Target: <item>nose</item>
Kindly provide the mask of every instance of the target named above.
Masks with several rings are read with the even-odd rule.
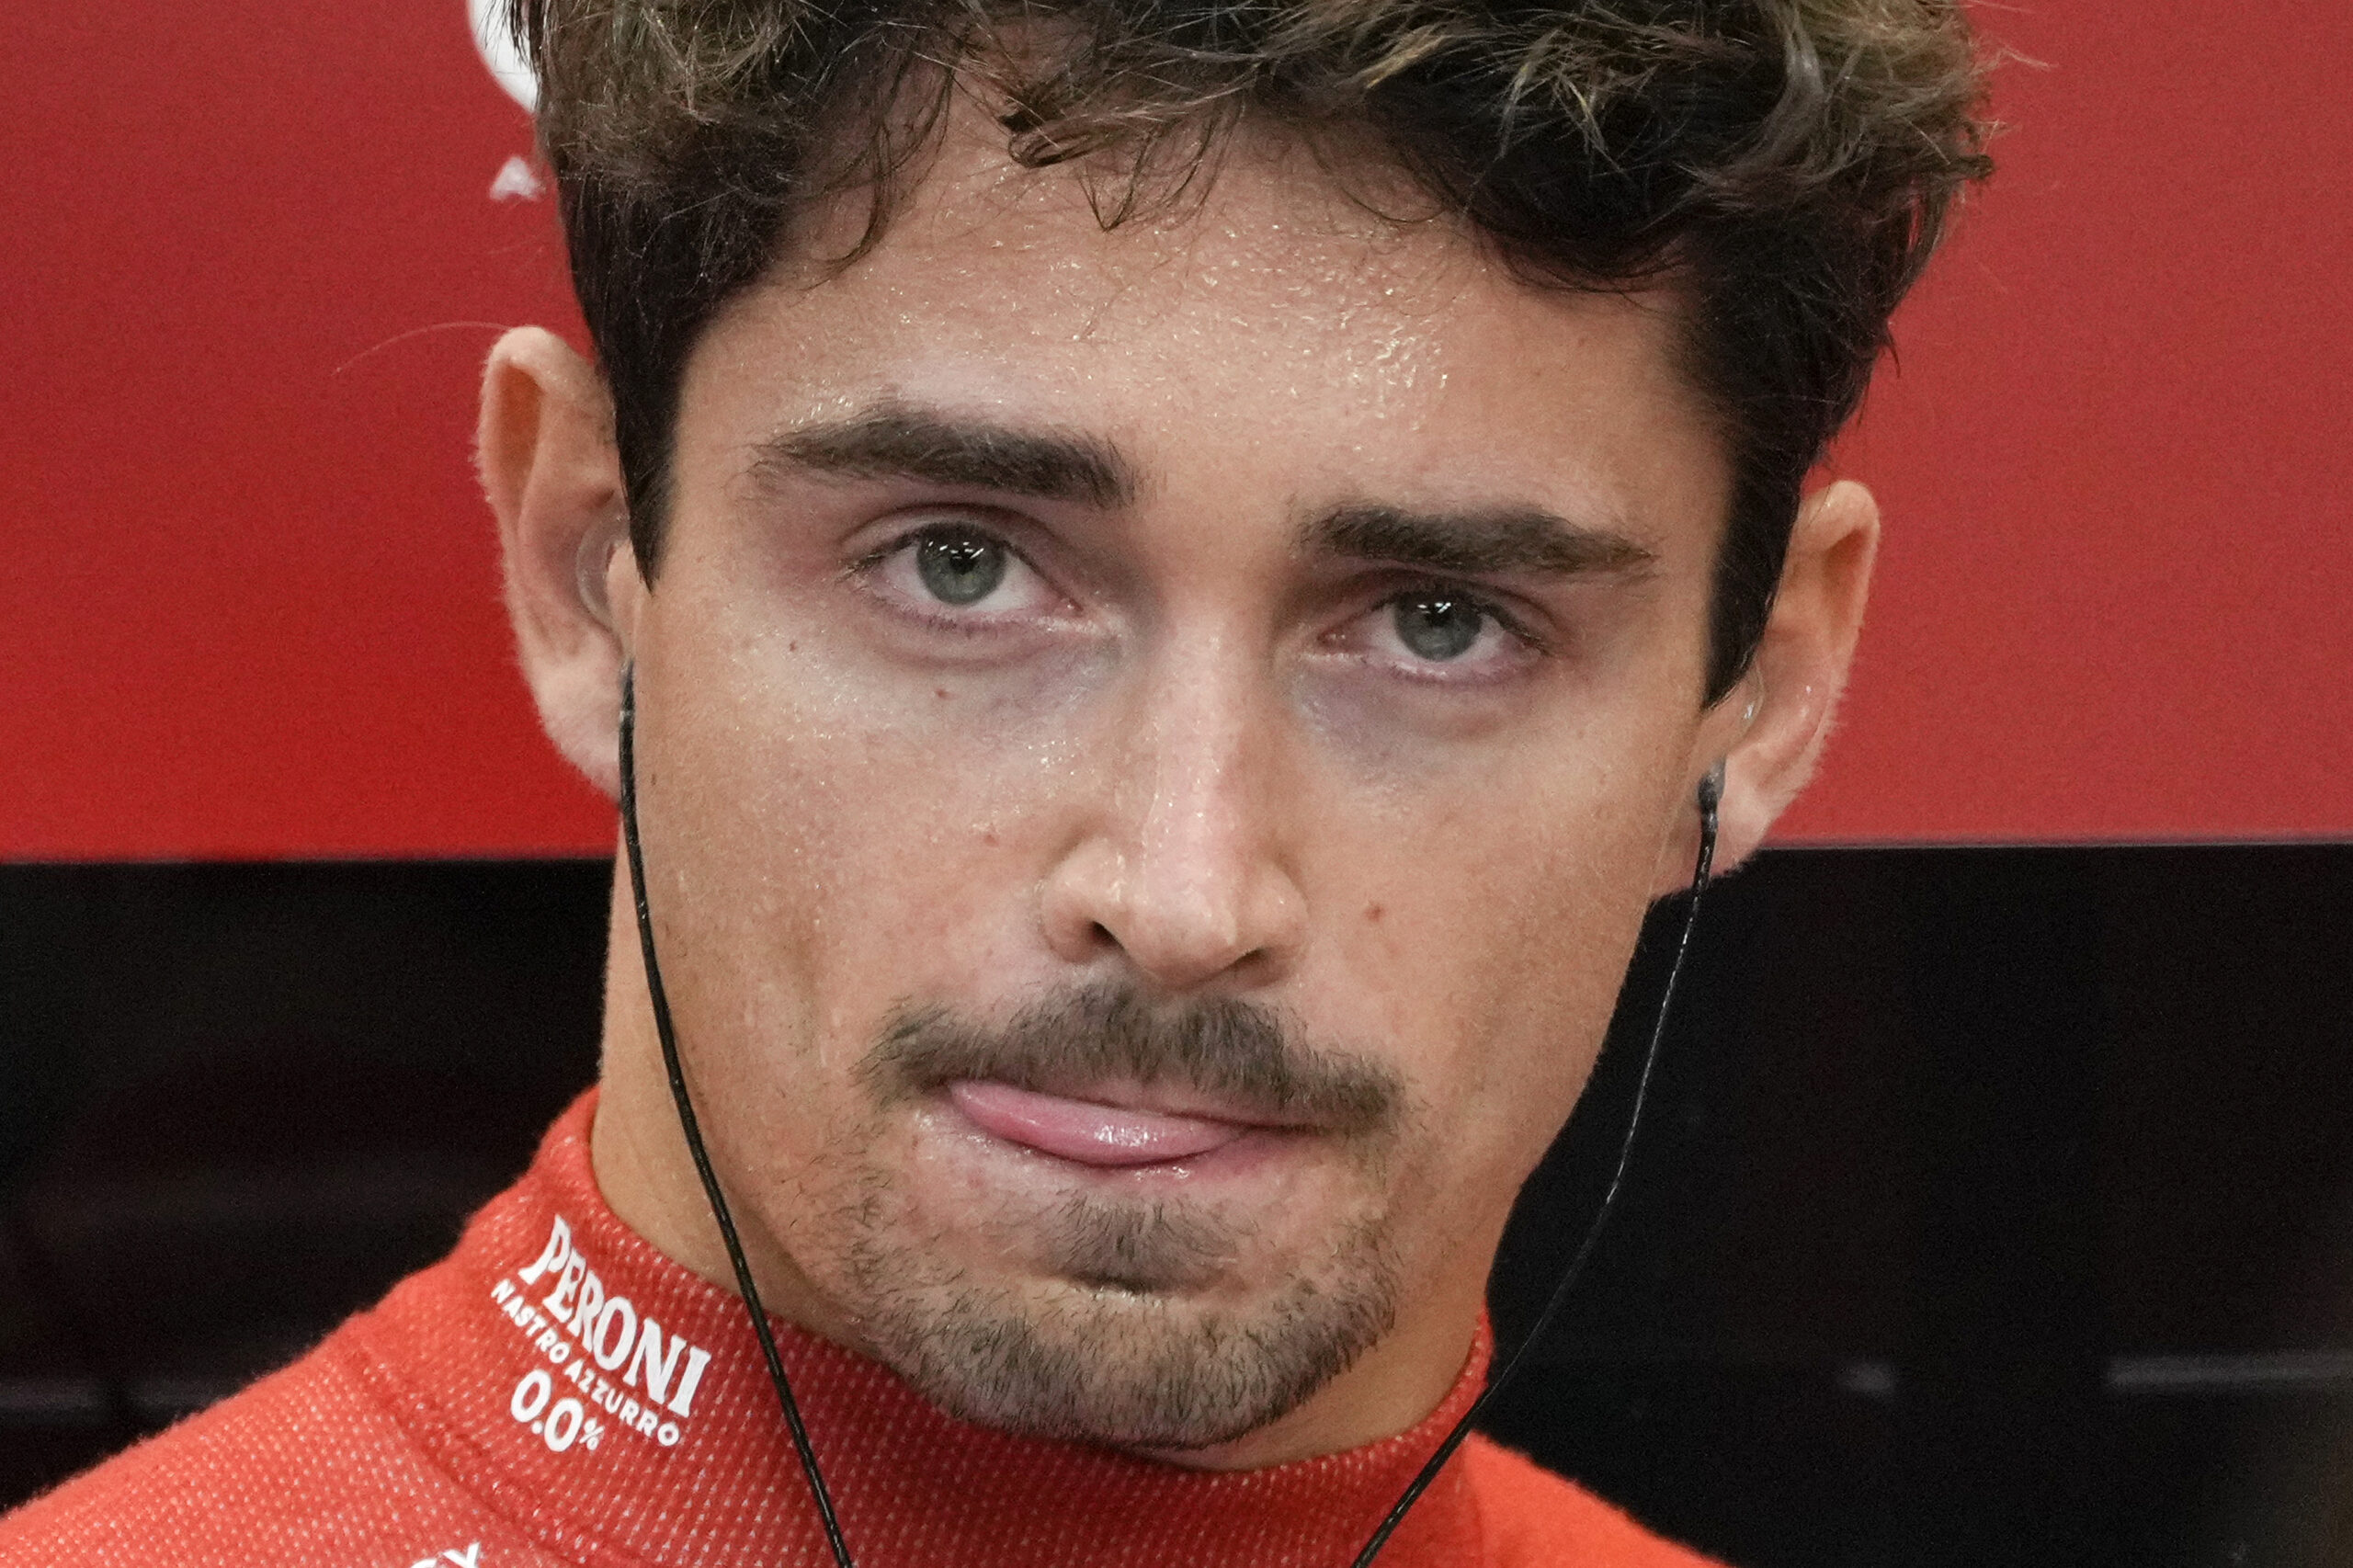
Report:
[[[1292,863],[1299,792],[1286,786],[1286,751],[1277,699],[1241,660],[1211,656],[1193,661],[1137,690],[1103,746],[1102,781],[1071,843],[1046,879],[1040,912],[1047,943],[1064,962],[1090,967],[1122,961],[1152,989],[1180,994],[1222,985],[1250,989],[1279,980],[1296,961],[1308,915]]]

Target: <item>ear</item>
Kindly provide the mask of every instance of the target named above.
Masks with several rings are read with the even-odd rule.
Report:
[[[1703,721],[1690,772],[1694,789],[1719,757],[1725,766],[1716,862],[1719,871],[1735,868],[1757,848],[1773,824],[1809,780],[1831,729],[1836,702],[1843,692],[1863,616],[1881,529],[1877,502],[1861,484],[1842,480],[1805,498],[1794,527],[1777,596],[1750,671]],[[1682,856],[1662,868],[1661,893],[1687,885],[1696,847],[1696,822],[1676,835]]]
[[[478,437],[478,470],[501,535],[506,599],[521,664],[547,733],[560,753],[609,796],[618,795],[618,687],[638,597],[634,566],[629,551],[625,492],[613,437],[610,396],[592,366],[561,339],[543,329],[529,327],[509,331],[492,350],[485,374]]]

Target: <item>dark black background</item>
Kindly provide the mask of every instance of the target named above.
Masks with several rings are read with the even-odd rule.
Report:
[[[2194,1564],[2227,1568],[2353,1563],[2353,846],[1778,850],[1712,892],[1624,1201],[1571,1309],[1490,1426],[1655,1525],[1739,1564]],[[19,1499],[290,1358],[452,1242],[464,1215],[521,1169],[545,1124],[593,1075],[608,868],[592,862],[0,866],[0,1504]],[[1520,1335],[1603,1187],[1663,963],[1656,940],[1637,961],[1620,1028],[1573,1122],[1522,1202],[1491,1290],[1499,1335]]]

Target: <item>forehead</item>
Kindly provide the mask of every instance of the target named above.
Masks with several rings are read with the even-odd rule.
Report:
[[[1006,159],[1002,133],[959,119],[873,247],[846,267],[824,265],[856,243],[864,204],[847,202],[794,241],[798,256],[723,311],[690,363],[682,414],[717,403],[773,429],[845,416],[884,398],[1021,416],[1101,433],[1149,457],[1184,444],[1226,454],[1277,453],[1302,484],[1319,466],[1342,488],[1371,479],[1436,491],[1586,490],[1591,502],[1665,490],[1711,516],[1722,486],[1709,419],[1677,368],[1677,305],[1668,297],[1577,292],[1529,285],[1418,198],[1372,176],[1340,181],[1306,147],[1266,137],[1236,138],[1202,191],[1112,226],[1100,221],[1099,203],[1125,193],[1072,168],[1022,169]]]

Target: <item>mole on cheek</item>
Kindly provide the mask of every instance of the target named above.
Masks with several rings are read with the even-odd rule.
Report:
[[[1365,911],[1365,917],[1369,923],[1379,923],[1384,915],[1383,907],[1377,903],[1368,904]]]

